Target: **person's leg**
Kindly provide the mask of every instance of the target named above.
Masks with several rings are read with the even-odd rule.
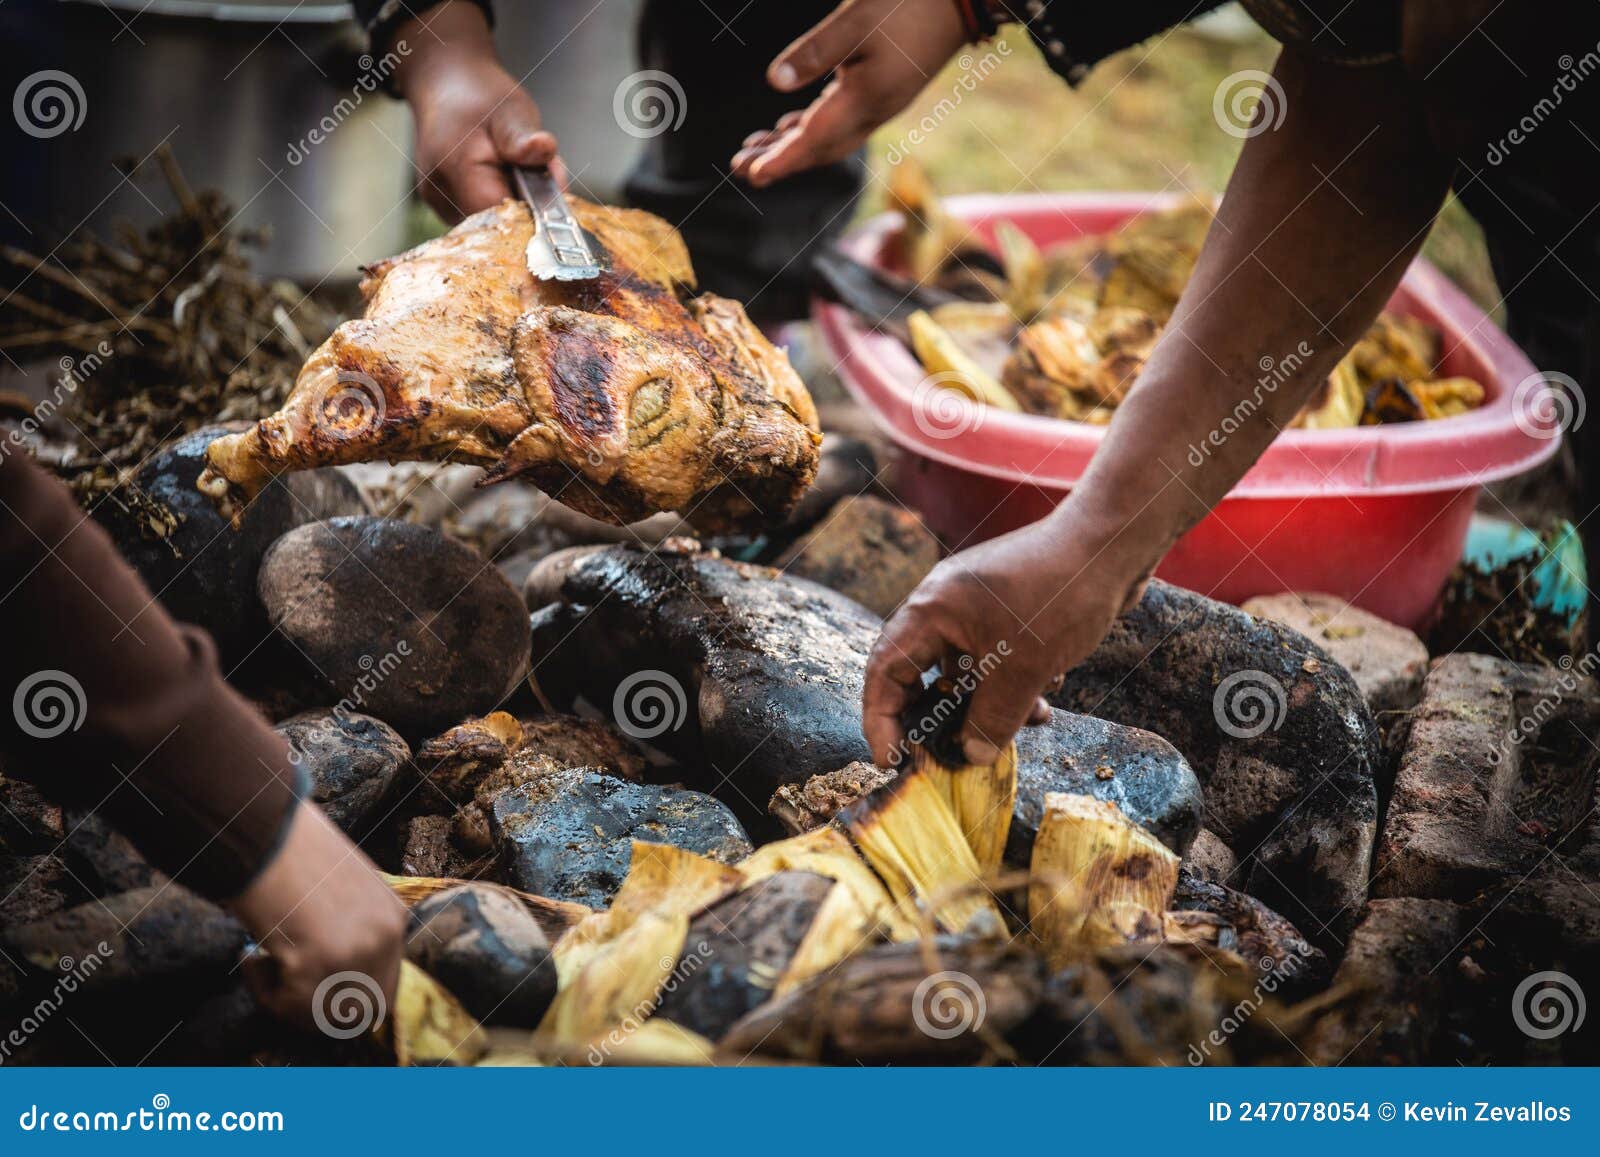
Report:
[[[833,0],[790,0],[780,5],[746,0],[647,0],[640,23],[641,66],[668,74],[684,94],[682,124],[647,139],[644,154],[624,187],[628,202],[663,216],[683,232],[702,288],[743,301],[754,319],[766,323],[804,314],[812,253],[846,226],[865,173],[861,157],[811,172],[760,191],[729,178],[727,164],[748,134],[770,126],[785,112],[806,106],[817,92],[778,94],[765,81],[765,67],[780,50],[833,9]]]

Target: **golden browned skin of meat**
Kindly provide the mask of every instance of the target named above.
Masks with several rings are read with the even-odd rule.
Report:
[[[374,460],[446,460],[483,465],[487,482],[522,476],[584,514],[621,524],[673,509],[707,531],[782,518],[814,477],[820,436],[813,402],[782,352],[771,345],[735,302],[709,295],[690,297],[695,277],[680,235],[662,220],[642,211],[605,208],[572,197],[573,211],[609,255],[609,270],[591,283],[539,282],[528,273],[524,254],[534,226],[523,204],[510,200],[467,219],[445,236],[367,269],[365,315],[341,325],[307,362],[283,408],[251,429],[213,442],[199,484],[233,518],[271,478],[283,471]]]

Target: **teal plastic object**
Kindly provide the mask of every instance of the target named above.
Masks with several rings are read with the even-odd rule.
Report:
[[[1543,535],[1514,522],[1475,512],[1470,521],[1462,556],[1463,561],[1482,574],[1491,574],[1514,562],[1537,559],[1528,581],[1533,606],[1561,616],[1570,627],[1588,600],[1586,558],[1577,528],[1565,520],[1560,520]]]

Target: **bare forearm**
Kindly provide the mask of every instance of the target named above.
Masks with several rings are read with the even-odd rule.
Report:
[[[1297,412],[1386,302],[1416,252],[1447,190],[1452,166],[1433,147],[1399,69],[1358,71],[1311,65],[1285,54],[1276,71],[1288,108],[1283,123],[1248,140],[1194,274],[1161,341],[1118,414],[1086,477],[1054,517],[1059,524],[1093,528],[1130,579],[1148,571],[1173,542],[1218,502]]]

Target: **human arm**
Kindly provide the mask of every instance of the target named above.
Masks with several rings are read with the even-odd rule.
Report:
[[[374,27],[375,48],[394,53],[394,85],[412,108],[415,122],[415,162],[424,199],[442,218],[452,223],[513,195],[505,171],[508,165],[532,167],[551,163],[557,148],[555,137],[543,129],[537,104],[498,60],[485,5],[468,0],[446,0],[432,5],[413,5],[414,16],[404,19],[391,15]],[[361,6],[378,16],[370,0]]]
[[[1083,480],[1055,512],[1031,526],[955,555],[937,567],[887,624],[868,664],[864,725],[875,756],[887,760],[900,737],[897,716],[921,670],[955,652],[982,658],[1005,642],[1009,653],[974,691],[964,734],[978,759],[1013,736],[1047,683],[1088,655],[1173,542],[1219,501],[1293,416],[1384,305],[1422,241],[1449,185],[1453,164],[1433,145],[1421,107],[1398,64],[1352,71],[1283,53],[1274,74],[1283,94],[1284,121],[1248,139],[1194,273],[1139,381],[1123,401]],[[1260,388],[1264,355],[1282,370]]]
[[[391,985],[397,970],[405,915],[366,859],[340,832],[313,827],[326,822],[303,795],[286,743],[221,677],[209,636],[172,620],[102,531],[11,439],[0,438],[0,765],[10,777],[29,780],[53,801],[101,814],[128,837],[151,862],[185,885],[232,908],[259,942],[286,950],[279,984],[262,996],[275,1009],[307,1021],[314,984],[330,972],[356,967]]]

